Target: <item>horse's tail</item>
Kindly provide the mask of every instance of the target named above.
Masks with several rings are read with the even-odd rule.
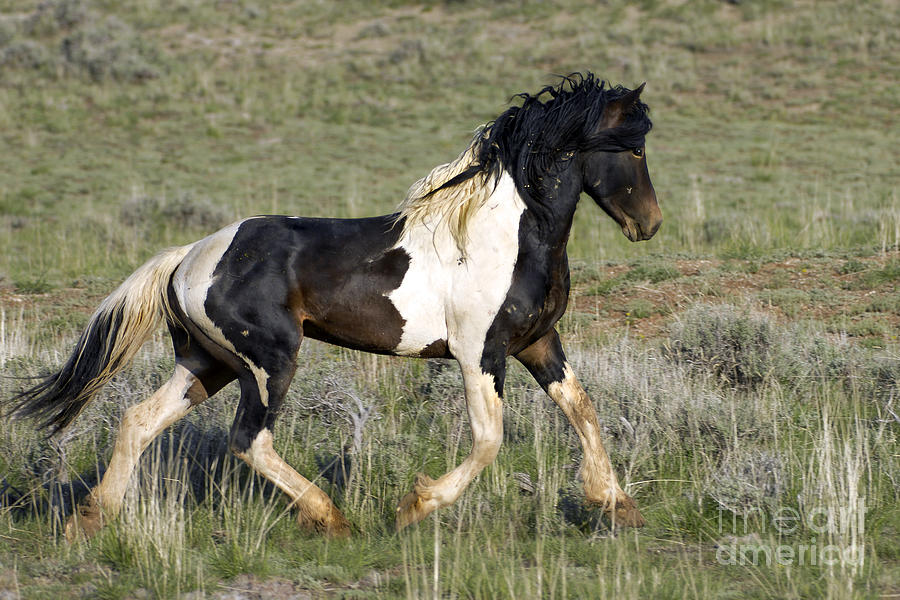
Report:
[[[90,319],[74,350],[62,367],[37,385],[14,396],[9,402],[13,406],[8,413],[40,419],[40,428],[52,427],[51,435],[61,431],[73,421],[103,385],[127,365],[162,320],[176,321],[168,298],[168,287],[171,276],[193,245],[168,249],[158,254],[139,268],[102,302]]]

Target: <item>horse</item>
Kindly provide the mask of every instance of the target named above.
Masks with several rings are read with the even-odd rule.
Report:
[[[476,476],[495,459],[501,444],[504,382],[507,358],[516,357],[561,409],[578,434],[583,450],[581,472],[586,501],[601,508],[614,524],[638,527],[645,523],[633,499],[622,490],[604,447],[595,408],[567,361],[555,325],[566,309],[571,284],[566,247],[578,200],[583,191],[634,241],[651,239],[663,220],[647,167],[645,137],[652,125],[639,88],[613,87],[589,72],[569,75],[533,94],[517,94],[507,110],[477,131],[468,146],[454,161],[437,167],[413,185],[395,214],[355,219],[257,216],[241,220],[189,245],[163,250],[135,271],[97,307],[67,361],[56,372],[7,400],[7,414],[31,417],[52,435],[67,427],[104,384],[122,370],[161,323],[167,324],[175,354],[174,373],[150,398],[125,410],[107,470],[66,522],[66,539],[92,536],[119,513],[127,484],[143,451],[156,436],[235,379],[241,395],[229,436],[229,449],[288,496],[299,525],[324,535],[349,536],[350,524],[326,493],[286,463],[273,448],[273,425],[294,374],[299,347],[304,337],[363,351],[397,356],[455,359],[461,369],[472,438],[471,452],[459,465],[435,480],[421,473],[395,511],[398,531],[453,503]]]

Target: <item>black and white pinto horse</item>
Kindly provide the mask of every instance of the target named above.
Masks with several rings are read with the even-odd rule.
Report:
[[[456,359],[462,372],[473,441],[471,453],[461,464],[435,480],[421,474],[396,511],[400,529],[455,501],[478,473],[495,459],[502,440],[502,399],[507,356],[519,359],[563,411],[579,435],[584,451],[582,474],[587,501],[601,506],[617,524],[640,526],[644,522],[633,500],[621,489],[604,448],[595,409],[568,364],[554,326],[566,309],[570,284],[566,245],[580,193],[585,192],[635,241],[650,239],[661,224],[661,214],[648,173],[644,145],[651,123],[638,89],[610,88],[591,74],[576,74],[533,95],[520,94],[521,105],[513,106],[478,131],[469,147],[455,161],[438,167],[412,187],[397,214],[359,219],[325,219],[262,215],[237,222],[193,244],[163,251],[138,269],[99,306],[66,363],[54,374],[12,399],[12,413],[36,417],[54,433],[68,426],[103,384],[123,368],[163,319],[170,330],[176,358],[173,376],[147,400],[126,410],[107,471],[66,525],[67,536],[92,535],[119,511],[127,484],[142,451],[159,433],[236,378],[242,394],[230,434],[230,449],[289,496],[302,525],[333,535],[348,535],[349,523],[324,492],[292,468],[273,449],[272,426],[293,377],[303,336],[383,355]]]

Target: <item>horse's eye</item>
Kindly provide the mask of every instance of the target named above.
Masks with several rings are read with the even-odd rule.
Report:
[[[632,154],[636,157],[642,157],[644,153],[644,149],[642,148],[635,148],[632,150]]]

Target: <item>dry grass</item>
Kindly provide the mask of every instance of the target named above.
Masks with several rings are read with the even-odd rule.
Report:
[[[392,534],[393,506],[420,470],[436,476],[463,458],[469,446],[458,374],[435,363],[374,357],[311,343],[302,351],[298,375],[276,432],[276,445],[286,458],[328,491],[358,529],[351,541],[324,541],[301,533],[280,495],[227,454],[225,440],[236,390],[228,388],[151,446],[130,489],[122,517],[89,544],[68,548],[57,537],[72,494],[82,494],[112,447],[111,429],[125,406],[145,398],[164,378],[171,360],[162,340],[150,345],[135,367],[116,380],[100,402],[90,406],[62,447],[44,444],[24,422],[10,427],[0,460],[9,492],[5,497],[6,555],[45,553],[61,568],[100,569],[104,578],[89,578],[91,592],[117,598],[141,587],[162,598],[199,589],[215,594],[219,584],[248,573],[256,583],[285,577],[281,590],[359,590],[376,595],[426,597],[460,594],[476,597],[576,596],[597,589],[630,597],[669,595],[703,597],[741,590],[743,595],[858,597],[878,588],[896,569],[891,552],[897,525],[897,430],[889,411],[897,390],[885,387],[900,370],[899,357],[848,347],[818,330],[795,327],[762,341],[751,337],[733,363],[752,353],[769,356],[766,378],[741,386],[668,350],[675,340],[693,356],[705,356],[679,324],[661,347],[623,337],[599,346],[585,339],[570,345],[570,360],[597,404],[608,448],[626,489],[637,498],[650,522],[646,530],[613,536],[597,514],[584,510],[576,477],[581,447],[564,418],[521,368],[512,368],[507,385],[504,446],[498,459],[457,503],[399,538]],[[751,318],[758,324],[768,317],[700,304],[680,319],[725,334]],[[794,554],[787,579],[770,553],[814,545],[838,554],[831,564],[808,564]],[[26,353],[11,355],[8,372],[35,372],[51,359]],[[731,563],[725,549],[750,544],[756,558]],[[31,590],[49,590],[40,580],[20,572],[17,584]],[[777,519],[796,514],[798,526],[788,531]],[[41,533],[28,544],[16,532]]]

